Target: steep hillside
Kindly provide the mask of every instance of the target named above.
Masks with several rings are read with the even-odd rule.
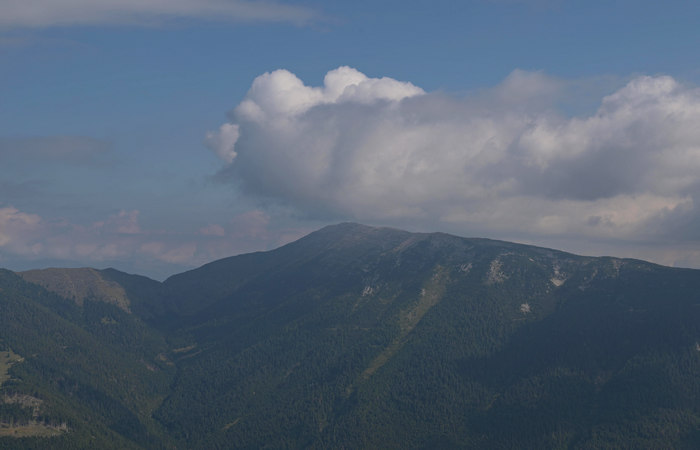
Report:
[[[170,441],[159,425],[150,415],[167,394],[174,370],[165,357],[168,347],[163,336],[118,305],[94,300],[88,295],[78,305],[74,296],[61,297],[8,271],[0,271],[0,361],[5,360],[4,364],[0,363],[0,448],[139,448],[163,445]]]
[[[179,312],[177,332],[181,337],[180,374],[173,393],[156,414],[177,437],[194,446],[272,447],[431,447],[436,446],[518,447],[685,446],[698,443],[700,372],[700,272],[672,269],[632,260],[580,257],[551,250],[480,239],[467,239],[441,234],[416,234],[349,224],[326,228],[273,252],[230,258],[166,280],[165,285]]]

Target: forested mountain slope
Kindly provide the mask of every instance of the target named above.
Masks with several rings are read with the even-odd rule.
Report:
[[[109,302],[65,300],[6,271],[1,281],[0,307],[40,309],[15,321],[1,317],[3,345],[25,359],[12,365],[2,390],[45,386],[35,395],[49,406],[53,398],[68,398],[76,411],[89,406],[53,380],[58,377],[77,377],[133,414],[133,426],[126,431],[109,415],[96,416],[94,436],[117,435],[131,446],[189,448],[359,448],[363,447],[582,448],[700,448],[700,271],[668,268],[636,260],[582,257],[552,250],[485,239],[468,239],[442,234],[419,234],[347,223],[325,228],[279,249],[227,258],[170,278],[163,283],[114,271],[98,271],[99,276],[122,287],[129,302],[129,311]],[[79,366],[63,367],[66,349],[53,348],[55,372],[29,371],[44,357],[44,333],[31,333],[39,320],[72,330],[84,361]],[[116,385],[100,384],[95,353],[104,355],[122,376]],[[79,438],[82,428],[70,425],[52,440]],[[28,350],[12,334],[21,333],[40,343]],[[109,317],[124,328],[117,333],[106,333]],[[7,321],[17,328],[13,333],[4,331]],[[95,336],[91,345],[80,340]]]
[[[160,333],[118,305],[85,297],[79,306],[73,298],[63,298],[8,271],[0,271],[0,355],[14,355],[14,361],[0,368],[6,375],[0,387],[0,448],[141,448],[164,444],[171,441],[160,425],[150,417],[167,394],[176,369],[167,361],[168,345]],[[41,438],[15,438],[27,435]]]

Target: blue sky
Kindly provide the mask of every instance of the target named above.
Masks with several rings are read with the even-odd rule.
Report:
[[[700,267],[700,126],[700,66],[698,62],[700,7],[696,2],[515,0],[338,2],[242,2],[234,0],[100,0],[0,0],[0,266],[16,270],[49,266],[110,266],[159,278],[232,254],[273,248],[324,225],[346,220],[410,229],[514,240],[589,254],[637,257],[671,265]]]

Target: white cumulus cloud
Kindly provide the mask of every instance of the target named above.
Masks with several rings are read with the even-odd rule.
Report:
[[[354,69],[344,66],[328,72],[321,87],[308,86],[292,73],[281,69],[256,77],[245,98],[230,112],[230,121],[208,136],[209,144],[226,164],[219,176],[233,181],[246,192],[292,206],[309,215],[375,222],[450,224],[476,234],[496,230],[503,236],[526,232],[529,236],[573,235],[609,239],[663,239],[676,232],[676,238],[691,239],[700,220],[697,208],[700,190],[700,90],[667,76],[638,76],[600,100],[596,112],[568,116],[555,107],[566,94],[566,82],[539,73],[516,70],[499,85],[471,96],[462,97],[439,93],[427,93],[413,84],[388,78],[371,78]]]

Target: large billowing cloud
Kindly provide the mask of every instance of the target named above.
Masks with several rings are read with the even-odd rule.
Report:
[[[258,76],[243,101],[230,113],[230,121],[207,136],[207,142],[226,164],[219,176],[237,183],[244,191],[294,207],[310,215],[390,223],[411,221],[449,224],[469,232],[492,235],[587,236],[598,239],[667,240],[672,233],[674,238],[697,240],[697,205],[700,189],[700,90],[665,76],[639,76],[601,99],[596,112],[575,116],[562,113],[554,106],[566,100],[566,82],[542,74],[516,70],[497,87],[465,97],[425,92],[412,84],[387,78],[370,78],[351,68],[343,67],[328,72],[321,87],[308,87],[291,72],[280,70]]]
[[[165,19],[184,19],[189,18],[213,20],[290,22],[300,24],[307,23],[317,18],[318,14],[307,8],[270,1],[220,0],[0,0],[0,27],[35,27],[108,24],[145,24],[158,23]]]

